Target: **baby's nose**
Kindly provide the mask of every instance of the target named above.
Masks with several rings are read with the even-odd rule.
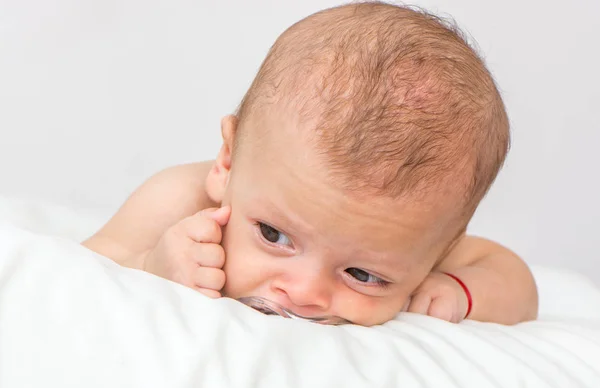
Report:
[[[272,284],[275,293],[284,295],[294,306],[301,307],[303,311],[296,311],[297,313],[309,315],[315,315],[326,311],[330,308],[332,296],[332,279],[323,270],[309,273],[306,271],[293,271],[277,278]]]

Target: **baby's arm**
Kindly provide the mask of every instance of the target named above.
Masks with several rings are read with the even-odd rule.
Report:
[[[216,206],[207,196],[204,187],[204,182],[212,162],[205,162],[171,167],[158,173],[149,179],[136,190],[106,225],[81,244],[102,255],[110,258],[121,265],[139,269],[141,265],[141,258],[144,253],[154,248],[161,237],[169,227],[205,208]]]
[[[430,282],[430,287],[434,288],[436,283],[451,284],[454,290],[458,290],[457,295],[465,300],[458,304],[464,306],[466,298],[459,284],[452,278],[441,273],[445,272],[456,276],[467,286],[472,296],[472,309],[469,315],[469,319],[507,324],[512,324],[537,318],[538,300],[537,288],[533,277],[527,265],[516,254],[494,242],[481,238],[470,236],[463,236],[444,259],[434,268]]]

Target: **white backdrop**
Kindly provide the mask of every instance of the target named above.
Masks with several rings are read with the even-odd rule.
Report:
[[[219,117],[233,111],[249,84],[271,43],[288,25],[317,10],[340,3],[332,0],[289,1],[129,0],[0,0],[0,195],[48,201],[73,207],[112,213],[141,182],[155,172],[170,165],[215,157],[220,140]],[[549,1],[545,0],[415,0],[415,3],[443,15],[450,15],[475,38],[503,92],[512,122],[513,146],[506,167],[473,220],[470,231],[496,240],[515,250],[530,263],[568,267],[584,272],[600,283],[600,255],[596,249],[600,217],[600,151],[600,120],[596,111],[600,105],[600,23],[600,0]]]

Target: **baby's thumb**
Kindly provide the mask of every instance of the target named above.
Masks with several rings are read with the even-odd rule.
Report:
[[[225,226],[229,219],[231,212],[231,206],[225,206],[220,208],[212,208],[204,209],[202,212],[205,216],[216,221],[220,226]]]

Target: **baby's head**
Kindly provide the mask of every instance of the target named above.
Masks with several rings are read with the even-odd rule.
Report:
[[[362,3],[333,8],[310,16],[286,30],[274,44],[235,116],[222,119],[223,146],[207,179],[207,190],[211,199],[233,208],[224,239],[227,282],[223,292],[228,297],[261,296],[275,301],[303,316],[335,315],[366,326],[385,322],[398,314],[415,288],[452,247],[495,178],[505,158],[509,142],[508,120],[501,97],[483,63],[455,30],[429,14],[382,3]]]

